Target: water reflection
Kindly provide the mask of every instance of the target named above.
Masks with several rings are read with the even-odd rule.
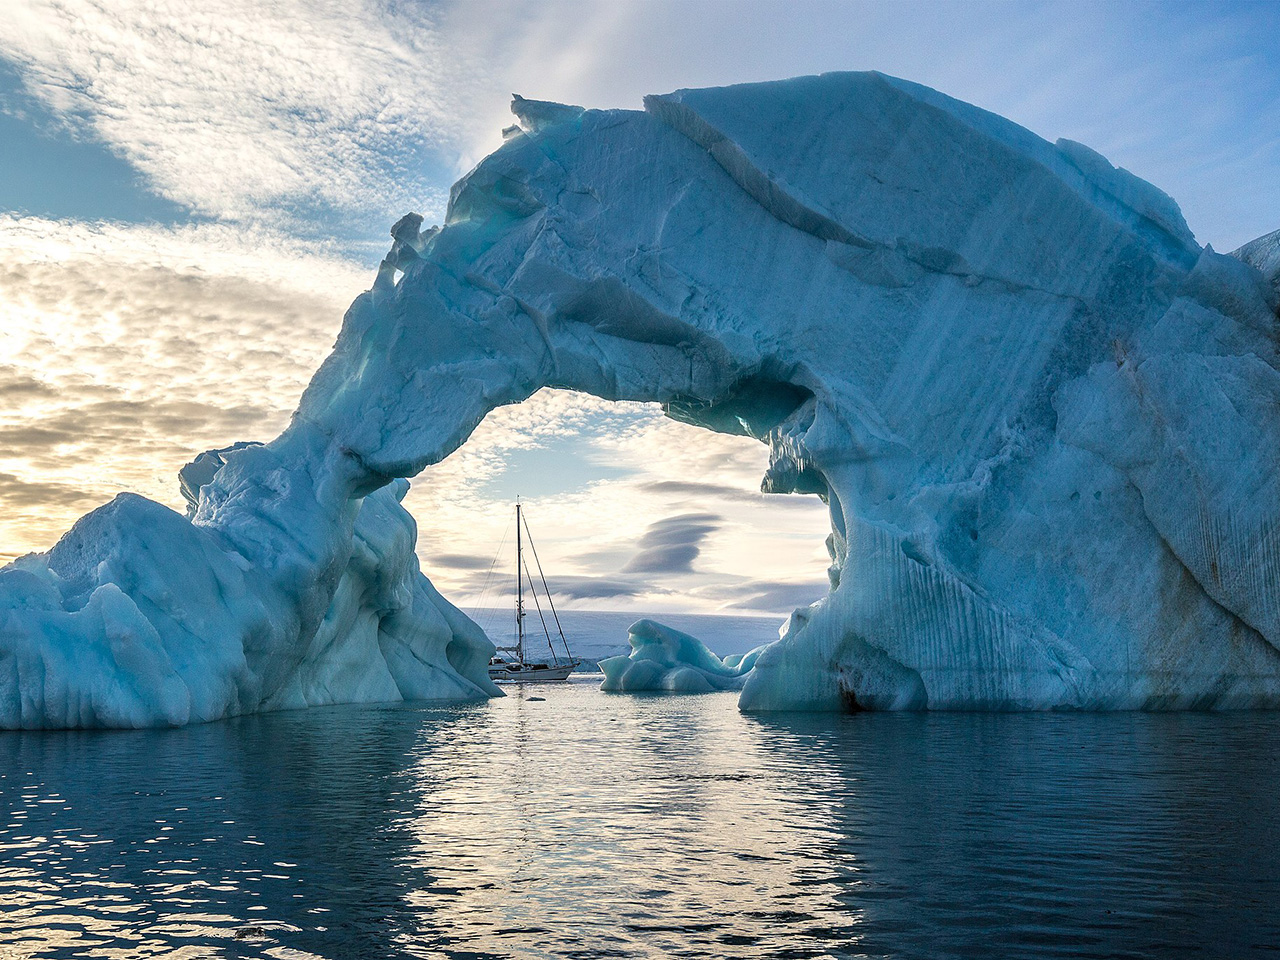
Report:
[[[1280,765],[1268,747],[1280,730],[1276,715],[741,716],[732,697],[606,697],[587,684],[523,689],[503,701],[457,707],[339,708],[264,716],[169,732],[5,734],[0,745],[0,956],[641,957],[894,957],[1262,955],[1279,943],[1277,846]]]
[[[847,908],[865,912],[857,952],[898,957],[988,956],[1150,957],[1273,955],[1280,946],[1280,914],[1274,907],[1280,876],[1275,860],[1280,764],[1269,747],[1280,727],[1276,714],[967,715],[847,716],[834,725],[816,716],[758,722],[792,738],[782,754],[789,765],[803,766],[806,753],[825,760],[830,781],[808,780],[799,789],[841,795],[833,844],[819,860],[847,870],[838,899]]]
[[[35,956],[129,956],[161,954],[181,946],[202,957],[234,943],[233,955],[245,955],[248,942],[277,940],[325,955],[329,944],[340,943],[346,955],[381,956],[401,920],[402,891],[413,884],[406,817],[422,808],[422,793],[403,772],[411,751],[420,748],[422,721],[426,717],[443,738],[454,718],[420,711],[387,709],[358,711],[326,710],[253,717],[176,731],[125,733],[27,733],[0,737],[3,803],[12,813],[1,835],[0,901],[5,904],[0,941]]]

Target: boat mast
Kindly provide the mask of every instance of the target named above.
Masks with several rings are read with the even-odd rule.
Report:
[[[521,505],[517,498],[516,509],[517,549],[516,564],[516,579],[517,593],[515,613],[517,636],[517,661],[523,664],[523,643],[524,637],[523,620],[524,616],[523,601],[523,570],[521,528]]]
[[[573,656],[570,650],[554,604],[553,598],[545,577],[531,532],[525,523],[525,529],[540,577],[559,635],[562,644],[569,659],[573,661]],[[559,656],[556,653],[539,604],[538,611],[553,659]],[[536,588],[526,566],[526,573],[529,577],[530,589],[537,604],[538,600]]]

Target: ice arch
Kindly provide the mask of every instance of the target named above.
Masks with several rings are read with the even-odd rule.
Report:
[[[425,234],[407,217],[372,289],[352,304],[333,352],[314,377],[288,430],[270,445],[227,452],[190,469],[193,523],[127,497],[84,519],[48,556],[24,559],[0,576],[0,720],[6,725],[182,722],[284,704],[437,693],[482,695],[484,642],[419,576],[361,530],[400,523],[389,484],[447,456],[490,410],[552,385],[615,399],[661,401],[672,417],[764,439],[772,452],[766,490],[819,492],[830,504],[831,595],[789,619],[782,640],[761,654],[741,694],[744,709],[1233,707],[1280,705],[1277,455],[1280,450],[1273,243],[1232,259],[1198,247],[1172,199],[1078,143],[1051,144],[1002,119],[919,86],[875,74],[838,74],[648,98],[645,111],[594,111],[517,99],[507,143],[455,186],[445,226]],[[201,592],[184,596],[177,571],[200,580]]]

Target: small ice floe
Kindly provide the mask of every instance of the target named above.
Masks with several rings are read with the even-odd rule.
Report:
[[[605,676],[601,690],[617,692],[661,691],[683,693],[698,693],[741,689],[764,646],[758,647],[744,654],[719,657],[697,638],[649,619],[640,619],[629,628],[629,638],[632,648],[631,656],[620,656],[601,660],[599,665]]]

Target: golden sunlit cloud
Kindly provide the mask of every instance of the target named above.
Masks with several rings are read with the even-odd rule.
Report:
[[[80,515],[125,489],[180,507],[175,472],[197,452],[242,439],[268,440],[282,429],[307,380],[332,343],[347,303],[368,284],[368,273],[345,261],[265,233],[212,226],[174,228],[76,223],[0,215],[0,498],[0,560],[47,547]]]

